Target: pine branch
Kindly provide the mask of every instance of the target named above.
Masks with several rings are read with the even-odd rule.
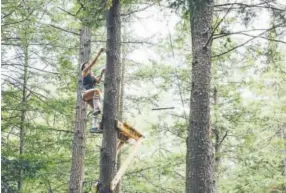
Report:
[[[154,6],[154,4],[151,4],[147,5],[147,6],[140,9],[131,11],[127,13],[125,13],[119,14],[124,17],[125,16],[129,16],[135,13],[137,13],[145,10],[153,6]]]
[[[241,44],[230,49],[222,53],[218,54],[214,56],[212,56],[212,58],[219,57],[235,50],[240,47],[242,47],[247,44],[253,40],[257,38],[259,38],[267,32],[278,27],[282,27],[286,25],[282,25],[283,23],[278,24],[280,25],[274,26],[272,27],[267,30],[265,30],[265,31],[261,33],[256,36],[255,36]]]
[[[155,45],[155,44],[150,42],[144,41],[123,41],[120,43],[127,44],[146,44]],[[95,43],[100,42],[104,43],[107,41],[105,40],[93,40],[90,42],[97,42]]]
[[[57,8],[66,13],[69,15],[73,16],[74,17],[78,16],[77,15],[65,10],[60,7],[57,7]]]
[[[271,9],[279,11],[283,11],[283,13],[286,9],[282,9],[272,6],[266,2],[262,3],[254,4],[236,3],[232,3],[218,4],[213,7],[220,7],[231,6],[236,5],[238,6],[231,9],[251,8],[260,8]]]
[[[162,110],[175,109],[175,107],[166,107],[162,108],[152,108],[152,110]]]
[[[35,7],[33,10],[28,13],[28,16],[21,20],[16,22],[9,23],[5,23],[1,25],[2,27],[5,26],[12,25],[24,22],[24,21],[28,20],[33,13],[36,9]]]
[[[213,36],[215,32],[220,25],[224,20],[232,8],[234,4],[233,5],[229,7],[229,8],[225,14],[219,22],[217,23],[212,31],[211,35],[208,40],[204,47],[207,47],[209,43],[209,42],[213,40]]]
[[[268,29],[262,28],[261,29],[257,28],[259,29],[255,29],[240,31],[226,33],[214,34],[213,40],[214,39],[218,39],[226,36],[239,34],[243,34],[243,36],[246,32],[250,32],[259,31],[269,30],[269,27]],[[282,27],[284,26],[277,26],[274,28]]]
[[[52,24],[50,24],[48,25],[56,29],[69,33],[71,33],[71,34],[79,36],[79,33],[78,33],[64,29],[60,27],[56,26]]]
[[[27,66],[28,68],[35,69],[35,70],[47,73],[56,74],[54,75],[59,75],[60,73],[48,71],[41,69],[29,66]],[[12,63],[2,63],[2,66],[24,66],[22,64]]]
[[[23,3],[21,1],[16,7],[15,5],[15,9],[14,9],[7,14],[2,16],[1,19],[3,19],[9,16],[16,11],[18,7]],[[3,10],[3,7],[2,8]]]
[[[220,141],[218,145],[221,146],[222,143],[228,135],[228,131],[226,131],[225,135],[223,137]]]
[[[32,90],[26,86],[26,89],[31,92],[34,96],[40,100],[40,101],[45,102],[42,98],[47,99],[45,100],[49,99],[45,96]],[[24,84],[14,78],[5,74],[3,74],[1,75],[11,79],[21,85],[22,85]],[[17,87],[20,89],[23,89],[19,87],[20,86],[15,84],[13,85]],[[8,80],[6,81],[9,81],[10,83],[14,83]]]
[[[265,37],[260,37],[258,38],[269,40],[267,41],[271,41],[279,43],[286,44],[286,42],[281,40],[274,39]],[[250,37],[255,37],[255,36],[243,33],[240,34]]]
[[[39,129],[42,130],[46,131],[44,130],[50,131],[61,132],[70,133],[74,134],[74,132],[69,130],[57,129],[51,128],[48,128],[44,129]]]

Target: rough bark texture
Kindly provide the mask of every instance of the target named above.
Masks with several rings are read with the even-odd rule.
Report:
[[[116,169],[116,155],[117,133],[115,127],[115,121],[117,113],[118,106],[118,102],[120,79],[119,69],[120,63],[120,39],[121,35],[120,30],[120,9],[119,0],[113,0],[111,7],[107,13],[106,18],[107,34],[106,55],[107,53],[106,62],[106,70],[104,88],[104,102],[103,117],[104,115],[103,124],[103,136],[101,152],[100,165],[100,174],[99,193],[110,193],[110,184],[115,175]]]
[[[22,102],[21,108],[20,129],[20,137],[19,154],[19,158],[20,162],[24,153],[24,145],[25,139],[24,141],[25,133],[25,126],[26,114],[26,110],[27,94],[27,89],[26,89],[28,78],[28,47],[27,45],[24,49],[24,67],[23,82],[22,99],[21,104]],[[18,173],[19,171],[19,177],[17,185],[18,185],[18,192],[22,192],[23,182],[22,172],[22,168],[20,166]]]
[[[85,103],[82,99],[81,92],[83,88],[80,67],[81,63],[89,61],[91,45],[90,46],[91,38],[91,32],[87,27],[83,26],[81,30],[80,37],[79,59],[78,72],[78,84],[77,95],[76,112],[76,116],[74,134],[73,144],[72,161],[71,173],[70,177],[69,190],[70,193],[82,193],[83,189],[82,186],[84,178],[84,158],[85,154],[86,132],[86,107],[87,107]]]
[[[126,52],[124,48],[124,46],[122,46],[122,51],[123,55],[121,64],[120,65],[120,72],[121,76],[120,87],[119,101],[118,112],[118,119],[122,121],[123,121],[123,117],[124,93],[124,86],[125,68],[125,64]],[[115,191],[115,193],[120,193],[122,189],[122,180],[120,180],[117,185]],[[120,152],[117,157],[117,169],[118,171],[121,165],[121,152]],[[123,40],[124,42],[124,39]]]
[[[188,130],[186,168],[186,193],[216,193],[213,166],[213,160],[211,139],[210,116],[210,93],[211,71],[211,43],[213,8],[213,0],[202,0],[204,1],[190,0],[191,15],[192,55],[193,55],[192,68],[192,79],[191,100],[190,102],[191,106],[189,126]]]

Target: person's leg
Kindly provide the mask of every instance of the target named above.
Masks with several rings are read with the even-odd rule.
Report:
[[[101,112],[100,105],[100,97],[99,95],[95,93],[93,97],[93,105],[94,105],[93,107],[94,111],[93,115],[92,128],[90,131],[90,132],[95,133],[101,133],[102,131],[99,127],[97,121],[98,123],[98,117]]]
[[[90,109],[94,109],[94,105],[93,100],[91,100],[87,101],[88,105],[92,108]]]
[[[93,103],[94,107],[93,105],[94,113],[95,114],[100,114],[101,112],[100,104],[101,106],[100,101],[100,96],[95,93],[93,97]]]
[[[92,108],[90,109],[94,109],[94,100],[93,98],[94,94],[94,90],[90,89],[91,90],[85,90],[82,96],[84,101]]]
[[[97,130],[98,128],[98,123],[97,125],[98,119],[99,118],[95,115],[93,115],[92,120],[92,130]]]
[[[92,133],[102,133],[102,129],[99,127],[98,122],[98,115],[93,115],[92,123],[92,127],[90,131]]]

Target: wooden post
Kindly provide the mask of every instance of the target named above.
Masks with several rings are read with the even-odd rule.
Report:
[[[119,141],[118,146],[117,144],[117,148],[116,155],[118,155],[123,148],[125,143],[123,141]]]

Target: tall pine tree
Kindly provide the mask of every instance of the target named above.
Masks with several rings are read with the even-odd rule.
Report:
[[[186,160],[187,164],[186,177],[186,193],[216,193],[213,165],[213,161],[211,137],[210,116],[210,94],[211,72],[211,56],[212,34],[212,28],[213,8],[214,4],[213,0],[197,1],[193,0],[189,2],[191,15],[190,19],[191,25],[192,47],[192,54],[193,58],[192,63],[192,74],[191,97],[190,101],[191,109],[189,123],[187,142],[187,156]]]
[[[120,83],[120,57],[121,35],[120,4],[120,0],[113,0],[112,4],[107,13],[106,18],[107,37],[106,50],[107,57],[106,58],[106,70],[104,88],[105,86],[104,95],[103,124],[103,136],[101,152],[100,165],[100,174],[99,193],[110,193],[110,184],[112,180],[115,175],[116,169],[116,152],[117,136],[117,132],[115,128],[115,121],[117,113],[118,107],[118,102]]]

